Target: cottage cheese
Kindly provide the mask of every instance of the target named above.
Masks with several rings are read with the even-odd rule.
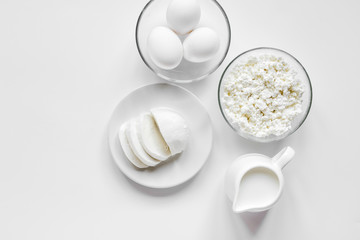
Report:
[[[244,63],[240,63],[236,64],[224,80],[223,97],[221,100],[224,106],[224,112],[234,127],[238,127],[242,131],[257,137],[266,137],[271,135],[280,136],[291,128],[291,122],[296,116],[302,112],[302,97],[304,90],[304,86],[302,82],[296,78],[297,73],[280,57],[269,55],[262,55],[257,57],[251,57]]]

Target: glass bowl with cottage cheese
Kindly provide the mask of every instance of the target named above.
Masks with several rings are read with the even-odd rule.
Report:
[[[227,67],[222,75],[218,89],[218,100],[221,112],[224,118],[231,128],[241,136],[247,139],[259,142],[269,142],[281,140],[292,134],[303,124],[309,113],[312,102],[312,89],[310,79],[305,69],[297,59],[288,53],[282,50],[273,48],[263,47],[249,50],[237,56]]]

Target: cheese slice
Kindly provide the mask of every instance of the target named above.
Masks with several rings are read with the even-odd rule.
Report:
[[[128,142],[127,136],[126,135],[126,131],[129,126],[129,124],[128,122],[124,122],[126,123],[122,124],[119,130],[119,134],[118,134],[121,146],[124,153],[128,160],[135,166],[139,168],[147,168],[148,166],[143,163],[133,152]]]
[[[134,119],[130,121],[130,125],[127,129],[126,131],[126,135],[132,150],[135,155],[145,164],[149,166],[155,166],[160,163],[160,161],[153,158],[149,155],[147,153],[144,149],[141,144],[138,136],[139,136],[137,128],[137,119]]]
[[[152,157],[158,160],[163,161],[167,160],[171,155],[171,153],[168,146],[160,132],[160,131],[151,113],[145,113],[141,115],[137,125],[139,138],[141,144],[145,151]]]

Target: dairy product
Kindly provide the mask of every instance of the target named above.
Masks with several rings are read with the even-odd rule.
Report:
[[[143,168],[156,166],[163,161],[167,160],[171,157],[184,151],[186,147],[190,134],[189,133],[189,129],[184,118],[174,110],[170,108],[165,108],[161,107],[152,109],[148,112],[143,112],[140,116],[122,124],[119,130],[119,135],[120,143],[126,158],[138,168]]]
[[[151,113],[146,112],[140,116],[138,127],[139,138],[142,146],[149,155],[158,160],[164,161],[168,159],[171,155],[169,147],[161,134],[158,126],[155,121]]]
[[[172,155],[178,154],[184,150],[187,144],[189,136],[189,129],[183,117],[173,110],[169,108],[156,108],[150,110],[155,120],[164,139],[169,147],[170,151]]]
[[[143,148],[141,144],[138,136],[137,123],[137,119],[134,119],[130,121],[130,125],[128,129],[126,131],[126,135],[130,145],[133,152],[145,165],[150,166],[155,166],[159,164],[161,162],[158,160],[153,158],[149,155],[146,152]]]
[[[119,138],[121,146],[128,160],[135,166],[139,168],[147,168],[148,166],[143,163],[133,152],[128,142],[128,140],[126,134],[126,130],[128,129],[129,125],[129,123],[127,122],[120,127],[119,132]]]
[[[235,205],[235,209],[238,211],[242,211],[243,209],[247,209],[261,207],[269,205],[273,203],[277,199],[280,189],[280,184],[278,178],[275,173],[270,170],[266,168],[261,167],[257,167],[247,172],[242,178],[239,188]]]
[[[271,135],[280,136],[289,130],[293,119],[302,112],[302,96],[304,92],[304,87],[302,82],[296,78],[297,73],[281,57],[277,57],[273,55],[263,55],[251,57],[245,62],[240,62],[236,64],[230,72],[224,79],[223,97],[221,100],[224,106],[224,111],[230,122],[242,131],[248,134],[258,137],[266,137]]]

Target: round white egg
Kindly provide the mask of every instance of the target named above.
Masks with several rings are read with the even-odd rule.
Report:
[[[154,28],[150,33],[148,37],[147,46],[149,55],[152,61],[160,68],[167,70],[173,69],[177,67],[180,63],[183,57],[183,49],[182,44],[178,36],[170,29],[166,27],[160,26]]]
[[[166,16],[168,24],[177,34],[183,35],[191,31],[196,27],[200,20],[201,13],[201,9],[199,4],[197,0],[173,0],[168,7]]]
[[[184,57],[187,61],[198,63],[208,61],[212,59],[217,53],[220,47],[220,39],[217,33],[213,29],[206,27],[196,28],[193,32],[192,31],[189,35],[183,42],[184,53]]]

